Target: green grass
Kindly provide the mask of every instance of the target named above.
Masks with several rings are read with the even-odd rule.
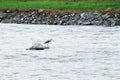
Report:
[[[77,1],[73,0],[0,0],[0,9],[41,9],[39,8],[46,9],[53,9],[68,10],[98,10],[105,9],[109,7],[115,9],[120,9],[120,0],[75,0]]]

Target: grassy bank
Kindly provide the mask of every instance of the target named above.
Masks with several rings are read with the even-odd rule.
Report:
[[[17,9],[15,8],[20,9],[41,9],[39,8],[46,9],[53,9],[68,10],[98,10],[105,9],[109,7],[115,9],[120,9],[120,0],[0,0],[0,9]]]

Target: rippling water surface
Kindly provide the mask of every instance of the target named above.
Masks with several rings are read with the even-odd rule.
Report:
[[[34,25],[29,25],[7,24],[0,24],[0,80],[120,80],[120,27],[106,27],[98,26],[100,27],[92,26],[62,26]],[[45,50],[41,51],[37,51],[33,50],[34,51],[26,50],[26,49],[33,45],[38,40],[42,43],[46,40],[51,38],[55,41],[50,43],[50,49]]]

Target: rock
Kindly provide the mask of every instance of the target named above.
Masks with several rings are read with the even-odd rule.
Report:
[[[42,50],[50,48],[45,46],[44,46],[40,43],[36,43],[31,47],[26,50]]]
[[[81,13],[81,15],[80,19],[78,23],[79,25],[81,23],[83,25],[91,25],[92,18],[93,19],[94,19],[92,15],[92,13]]]
[[[109,14],[96,11],[94,12],[90,12],[76,13],[72,12],[67,14],[64,13],[66,12],[59,12],[61,13],[49,11],[41,9],[38,10],[29,11],[25,12],[27,11],[16,11],[16,12],[8,10],[9,11],[3,12],[5,11],[0,11],[0,22],[5,23],[15,23],[22,24],[20,23],[27,24],[40,24],[55,25],[97,25],[112,26],[120,25],[120,15],[119,13],[115,14]],[[109,12],[113,10],[109,8],[104,11],[105,12],[106,10],[106,12],[108,11]],[[53,13],[54,15],[54,16],[52,15]]]
[[[39,13],[45,12],[44,11],[43,9],[39,9],[38,12]]]
[[[108,18],[108,19],[104,21],[103,25],[105,26],[112,27],[110,26],[115,26],[116,24],[116,19],[112,18]]]
[[[80,24],[85,25],[91,25],[91,22],[86,20],[87,21],[84,21]]]
[[[103,20],[104,19],[107,19],[111,17],[109,16],[111,15],[106,14],[102,15]]]
[[[104,11],[108,12],[112,11],[112,8],[108,8]]]
[[[96,20],[95,19],[92,21],[90,22],[94,25],[97,25],[98,26],[102,24],[104,22],[100,19]]]
[[[7,17],[8,16],[7,13],[4,13],[0,12],[0,19],[3,19]]]
[[[12,12],[10,10],[6,10],[7,14],[8,13]]]

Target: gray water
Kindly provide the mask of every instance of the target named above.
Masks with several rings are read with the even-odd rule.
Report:
[[[0,80],[120,80],[120,28],[119,26],[113,27],[91,26],[62,26],[36,25],[4,24],[0,24]],[[42,43],[48,39],[52,39],[51,38],[55,41],[50,43],[50,48],[42,51],[28,50],[25,49],[28,48],[33,45],[36,41],[40,41]]]

